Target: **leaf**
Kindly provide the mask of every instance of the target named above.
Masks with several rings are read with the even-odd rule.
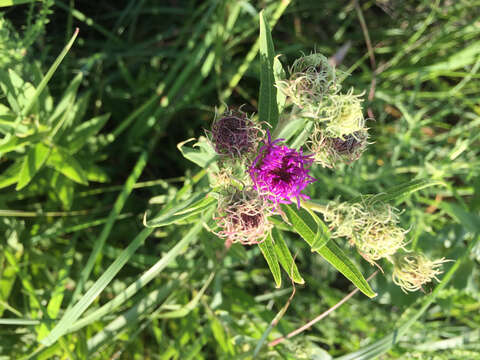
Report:
[[[450,215],[454,219],[465,227],[465,229],[473,233],[480,233],[480,217],[472,212],[468,212],[459,205],[454,203],[443,202],[438,206]]]
[[[70,83],[66,90],[65,90],[64,94],[62,98],[57,105],[48,120],[47,123],[53,127],[57,125],[62,116],[66,111],[70,112],[73,105],[75,101],[76,95],[80,84],[83,78],[83,74],[79,73]]]
[[[29,98],[29,101],[22,110],[22,115],[27,116],[32,109],[38,98],[47,85],[51,78],[62,61],[70,49],[74,42],[78,34],[79,30],[77,27],[72,37],[68,43],[61,52],[47,72],[45,76],[40,83],[36,89],[34,94]]]
[[[39,0],[0,0],[0,7],[6,7],[14,5],[26,4],[35,2],[36,1],[41,1]]]
[[[284,80],[286,77],[285,71],[282,64],[279,59],[280,55],[276,55],[274,59],[273,67],[273,71],[275,82],[282,80]],[[286,103],[286,98],[285,94],[281,91],[278,91],[278,89],[276,89],[276,100],[277,104],[278,112],[280,115],[282,113]]]
[[[48,133],[46,132],[42,132],[23,137],[12,136],[5,142],[0,145],[0,157],[7,153],[12,151],[17,150],[25,146],[42,141],[46,137]]]
[[[272,238],[270,233],[263,242],[259,243],[259,247],[267,263],[274,278],[275,284],[278,289],[281,285],[281,276],[279,264],[274,247]]]
[[[386,192],[375,196],[375,200],[386,202],[402,199],[414,192],[421,190],[425,188],[437,185],[445,185],[445,183],[439,180],[419,179],[396,186],[392,188]],[[351,201],[353,202],[358,201],[361,197],[358,197]]]
[[[290,278],[295,282],[300,284],[304,284],[304,280],[301,276],[296,265],[288,247],[283,237],[283,235],[275,226],[272,231],[272,236],[274,243],[274,247],[276,255],[282,267],[287,273]]]
[[[84,172],[79,162],[72,156],[68,152],[61,148],[57,147],[53,149],[53,150],[51,155],[48,160],[47,165],[53,168],[72,180],[83,185],[88,185],[88,182]]]
[[[35,91],[35,89],[31,83],[26,82],[12,69],[8,69],[8,72],[4,70],[0,70],[0,86],[3,92],[6,96],[8,102],[11,108],[16,114],[20,114],[22,109],[28,101],[33,95]]]
[[[74,183],[69,179],[63,175],[57,172],[54,172],[51,178],[50,183],[52,188],[51,193],[53,195],[54,199],[58,199],[62,204],[64,209],[69,210],[73,204],[74,194],[74,189],[75,191]]]
[[[312,211],[307,208],[306,207],[307,212],[311,215],[317,225],[317,231],[315,235],[314,239],[311,245],[311,251],[313,252],[317,252],[321,249],[327,244],[330,239],[329,229],[328,228],[322,220]]]
[[[42,143],[38,143],[28,151],[27,155],[24,159],[20,172],[16,189],[17,191],[23,188],[28,185],[36,173],[42,168],[45,163],[51,152],[51,148]]]
[[[4,188],[13,184],[17,182],[18,180],[20,171],[22,167],[22,160],[17,160],[16,162],[12,164],[1,174],[0,175],[0,189]]]
[[[259,109],[259,118],[261,122],[265,122],[269,124],[274,128],[276,127],[278,121],[279,113],[277,105],[277,94],[274,77],[274,62],[275,54],[273,42],[269,26],[264,16],[264,12],[263,9],[260,13],[260,30],[259,41],[260,67],[261,65],[260,74]]]
[[[216,157],[216,153],[210,144],[206,140],[204,137],[201,137],[198,142],[193,145],[193,147],[198,147],[198,150],[185,146],[185,144],[196,139],[193,138],[189,139],[178,144],[177,147],[182,154],[185,158],[204,168],[213,163]],[[217,164],[213,164],[214,170],[218,170]]]
[[[366,295],[371,298],[376,296],[370,286],[356,266],[350,260],[345,254],[333,241],[330,241],[323,247],[316,251],[348,279],[361,291]],[[289,205],[283,205],[282,207],[287,217],[293,226],[294,230],[311,246],[315,239],[315,233],[312,229],[312,220],[307,211],[300,209],[296,211]]]
[[[69,153],[73,154],[82,148],[90,138],[96,135],[102,128],[108,120],[111,114],[105,114],[100,116],[93,118],[81,124],[74,129],[66,138],[64,145],[68,148]]]
[[[146,217],[144,217],[144,225],[149,228],[153,228],[165,226],[179,221],[201,212],[212,205],[217,200],[207,194],[207,192],[202,192],[190,197],[190,198],[168,210],[160,212],[158,216],[146,222]]]

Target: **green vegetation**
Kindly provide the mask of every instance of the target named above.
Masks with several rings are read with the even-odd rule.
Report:
[[[384,0],[359,2],[194,0],[102,2],[0,0],[0,228],[4,240],[0,242],[0,359],[374,359],[480,359],[480,244],[480,73],[480,2],[475,0],[397,2]],[[278,216],[273,217],[274,229],[261,245],[225,245],[225,241],[214,234],[214,199],[205,196],[209,190],[209,166],[215,166],[215,155],[205,141],[194,145],[189,139],[201,136],[219,112],[240,107],[269,123],[282,125],[282,136],[303,136],[313,129],[300,123],[282,124],[274,82],[298,57],[316,51],[336,60],[344,90],[365,91],[364,111],[371,142],[357,162],[332,169],[314,166],[310,174],[318,180],[304,191],[313,199],[301,210],[293,204],[282,206],[288,225]],[[409,242],[407,247],[434,259],[446,258],[442,273],[420,291],[405,293],[393,281],[391,263],[378,261],[384,272],[371,276],[377,270],[342,238],[330,239],[324,216],[313,212],[333,199],[353,203],[368,193],[402,210],[397,219]],[[354,290],[348,300],[297,336],[281,339],[329,309]]]

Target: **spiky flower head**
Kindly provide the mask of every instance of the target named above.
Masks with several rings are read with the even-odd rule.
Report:
[[[346,94],[336,94],[329,96],[319,109],[317,118],[317,122],[321,122],[323,130],[327,136],[335,138],[344,138],[344,136],[353,134],[353,133],[365,131],[365,120],[363,114],[361,102],[363,94],[355,95],[353,93],[353,89],[350,89]]]
[[[398,226],[398,214],[396,209],[385,203],[375,200],[375,197],[365,197],[362,201],[355,203],[345,203],[331,202],[327,207],[324,213],[325,220],[330,223],[333,237],[346,237],[349,241],[351,245],[356,247],[358,252],[369,262],[374,265],[377,260],[394,254],[406,245],[405,235],[406,231]]]
[[[250,245],[260,243],[266,238],[272,228],[272,224],[268,220],[268,216],[272,214],[271,206],[264,201],[255,190],[251,188],[242,190],[231,188],[220,199],[217,212],[218,212],[217,223],[221,230],[216,234],[221,237],[232,243],[238,242],[244,245]]]
[[[367,130],[358,131],[343,137],[330,137],[326,135],[324,130],[319,127],[315,127],[313,132],[307,144],[309,149],[313,155],[315,163],[318,163],[325,167],[333,168],[340,163],[344,163],[349,164],[359,159],[359,158],[364,151],[367,145],[368,134]]]
[[[441,267],[443,263],[449,261],[444,258],[433,261],[427,258],[424,254],[416,252],[399,252],[388,258],[393,263],[394,267],[392,277],[395,284],[399,285],[404,292],[421,290],[423,285],[434,279],[439,282],[437,275],[442,273]]]
[[[275,204],[282,203],[291,203],[295,197],[297,201],[297,206],[300,207],[300,199],[309,197],[301,192],[309,184],[317,180],[308,174],[310,170],[309,168],[314,159],[310,156],[303,155],[302,150],[297,151],[284,145],[277,145],[284,139],[278,139],[272,142],[270,134],[268,131],[268,141],[259,150],[259,154],[254,160],[249,169],[249,173],[253,183],[254,188]]]
[[[336,73],[335,68],[331,65],[326,57],[320,54],[315,54],[299,57],[293,64],[290,69],[290,75],[289,79],[276,82],[277,88],[297,106],[302,109],[310,107],[312,103],[316,103],[321,102],[324,96],[328,93],[336,93],[340,87],[336,82]]]
[[[217,154],[226,156],[232,158],[237,158],[249,153],[254,153],[257,145],[263,133],[260,127],[243,112],[230,110],[225,113],[220,117],[215,119],[212,125],[211,131],[207,132]]]

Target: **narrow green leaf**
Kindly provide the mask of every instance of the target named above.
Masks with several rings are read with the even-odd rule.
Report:
[[[28,151],[27,155],[24,159],[21,171],[20,172],[16,190],[20,190],[29,184],[33,177],[42,167],[46,161],[50,154],[51,150],[50,148],[42,143],[39,143]]]
[[[480,233],[480,217],[477,215],[466,210],[459,205],[454,203],[445,202],[441,202],[439,207],[446,212],[453,218],[465,227],[469,231],[473,233]]]
[[[371,298],[376,296],[370,286],[356,266],[353,263],[337,245],[332,241],[328,241],[326,245],[316,251],[347,278],[361,291],[366,295]],[[311,246],[314,242],[316,233],[313,229],[314,227],[312,219],[308,212],[302,209],[297,210],[295,211],[290,205],[283,205],[282,207],[287,217],[292,224],[296,232]]]
[[[90,138],[97,134],[102,128],[110,117],[110,114],[105,114],[100,116],[93,118],[81,124],[74,129],[66,138],[64,143],[68,149],[71,154],[73,154],[82,148]]]
[[[48,335],[39,342],[46,346],[51,346],[62,336],[67,332],[69,327],[76,322],[76,321],[105,288],[109,284],[139,247],[140,247],[148,236],[152,233],[153,229],[145,228],[134,239],[128,246],[110,266],[106,270],[102,275],[89,289],[85,294],[73,307],[66,311],[61,319]]]
[[[165,226],[186,218],[194,214],[202,211],[216,201],[213,197],[209,196],[207,192],[203,192],[192,196],[186,200],[166,211],[162,211],[158,216],[148,221],[144,217],[144,226],[151,228]]]
[[[259,121],[269,123],[274,129],[278,123],[279,112],[277,105],[277,90],[275,86],[274,69],[274,63],[275,53],[269,25],[265,18],[263,9],[259,14],[260,20],[259,51],[260,57],[260,64],[261,68],[260,77],[259,106]]]
[[[158,261],[144,273],[134,282],[121,292],[112,300],[107,303],[100,308],[89,314],[72,325],[68,330],[68,332],[76,331],[89,324],[100,319],[107,314],[111,313],[153,280],[192,242],[196,239],[203,226],[202,221],[195,224],[184,237]]]
[[[53,168],[72,180],[83,185],[89,185],[85,174],[79,162],[71,155],[65,150],[61,148],[57,147],[52,150],[52,153],[47,162],[47,165]]]
[[[327,244],[330,239],[329,229],[325,224],[314,212],[307,208],[304,209],[311,215],[317,225],[317,230],[313,241],[311,245],[311,252],[317,252],[321,249]]]
[[[386,192],[376,196],[375,197],[376,200],[381,201],[388,202],[401,199],[415,192],[423,189],[429,187],[437,185],[445,185],[445,183],[439,180],[423,179],[418,179],[410,182],[399,185],[394,187],[390,189]],[[361,198],[357,198],[351,201],[353,202],[358,200]]]
[[[0,7],[6,7],[16,5],[32,3],[36,1],[41,1],[39,0],[0,0]]]
[[[78,89],[83,78],[83,73],[78,73],[75,77],[70,83],[66,90],[64,92],[63,96],[55,108],[53,112],[50,116],[47,122],[52,128],[57,126],[60,120],[64,116],[62,116],[65,112],[69,112],[75,101]]]
[[[268,235],[264,241],[259,244],[259,247],[267,263],[274,278],[277,288],[281,287],[281,276],[279,264],[274,247],[273,242],[271,235]]]
[[[275,227],[272,231],[272,237],[274,242],[274,246],[275,252],[282,268],[286,271],[289,277],[295,282],[300,284],[304,284],[304,280],[301,276],[295,263],[293,258],[280,230]]]
[[[27,116],[33,107],[38,98],[48,83],[58,67],[70,49],[74,42],[78,34],[79,30],[77,27],[72,37],[68,43],[64,48],[60,54],[56,59],[36,89],[34,94],[30,99],[27,105],[23,108],[22,113],[23,116]]]
[[[275,82],[286,79],[286,74],[282,64],[279,59],[280,55],[278,55],[274,57],[273,70]],[[277,107],[279,115],[282,114],[284,108],[286,103],[286,98],[285,94],[277,89],[276,91],[277,93],[276,95]]]

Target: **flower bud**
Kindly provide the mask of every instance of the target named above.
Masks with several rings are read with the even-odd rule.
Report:
[[[307,144],[309,149],[313,155],[315,163],[318,163],[325,167],[333,168],[340,163],[344,163],[349,164],[359,159],[359,158],[367,146],[368,133],[366,130],[358,131],[343,137],[330,137],[326,136],[324,131],[316,126]]]
[[[227,111],[222,117],[215,119],[212,125],[211,131],[207,132],[210,140],[217,154],[226,156],[232,158],[237,158],[249,153],[254,153],[257,145],[262,135],[262,131],[260,127],[255,124],[245,113],[238,111]]]
[[[405,247],[405,230],[397,226],[398,220],[397,210],[389,205],[375,200],[375,197],[365,197],[361,202],[353,204],[332,202],[328,206],[324,213],[325,220],[330,223],[333,237],[346,237],[351,245],[356,247],[359,254],[372,264],[377,260],[393,255],[399,249]]]
[[[400,286],[404,292],[411,291],[416,291],[422,288],[423,285],[433,280],[439,281],[436,276],[442,273],[440,268],[444,262],[448,262],[444,258],[432,261],[421,253],[413,252],[399,252],[388,258],[393,263],[394,269],[392,276],[394,283]]]
[[[366,131],[364,118],[361,103],[363,94],[355,95],[353,93],[353,88],[345,94],[337,94],[329,96],[321,108],[318,118],[324,125],[324,130],[326,135],[333,138],[343,138],[348,135],[358,132]]]
[[[219,199],[217,223],[222,230],[216,233],[219,237],[223,238],[232,243],[239,242],[244,245],[248,245],[260,243],[266,238],[272,228],[272,224],[268,221],[268,217],[271,213],[270,205],[266,204],[254,189],[248,189],[240,190],[232,188]]]
[[[321,102],[324,96],[328,93],[336,93],[340,87],[336,82],[336,71],[331,65],[326,57],[320,54],[312,54],[300,58],[295,61],[290,69],[291,74],[289,80],[277,81],[276,84],[277,88],[298,107],[302,109],[306,108],[310,108],[311,104]]]

